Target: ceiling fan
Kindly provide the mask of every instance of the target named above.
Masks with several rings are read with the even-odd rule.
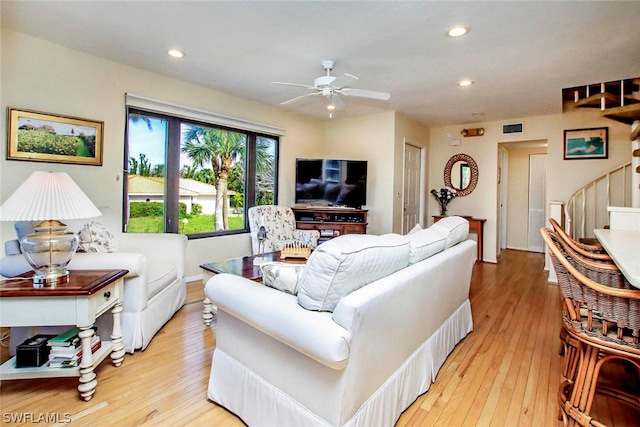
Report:
[[[271,82],[274,84],[302,87],[314,91],[282,102],[281,105],[288,105],[296,102],[304,98],[318,96],[323,96],[328,99],[329,103],[327,107],[330,110],[336,109],[341,110],[347,106],[341,96],[366,98],[386,101],[390,99],[390,94],[382,92],[360,89],[351,88],[350,85],[354,82],[358,80],[358,77],[345,73],[340,76],[333,76],[330,74],[334,65],[334,61],[328,60],[324,60],[322,66],[326,72],[326,76],[321,76],[315,79],[313,86],[309,85],[283,82]]]

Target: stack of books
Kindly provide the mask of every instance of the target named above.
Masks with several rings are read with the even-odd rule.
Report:
[[[78,335],[81,329],[75,327],[53,338],[49,339],[48,344],[50,348],[49,359],[49,367],[73,367],[78,365],[82,355],[82,348],[81,341]],[[94,332],[91,343],[91,349],[92,353],[101,348],[101,341],[99,336]]]

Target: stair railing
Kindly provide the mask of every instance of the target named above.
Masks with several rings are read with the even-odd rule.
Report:
[[[591,181],[573,194],[565,204],[565,229],[574,239],[593,238],[592,230],[596,228],[603,228],[609,224],[608,206],[631,207],[631,175],[633,170],[630,161],[613,169]],[[614,190],[612,194],[612,185]]]

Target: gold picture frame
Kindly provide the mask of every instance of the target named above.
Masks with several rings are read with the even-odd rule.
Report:
[[[63,115],[34,111],[16,109],[9,107],[8,112],[7,160],[14,160],[101,166],[103,159],[103,134],[104,122]]]

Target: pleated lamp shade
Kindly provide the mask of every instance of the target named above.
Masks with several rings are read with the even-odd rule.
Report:
[[[33,283],[35,287],[54,287],[69,280],[68,264],[77,250],[78,238],[76,234],[66,231],[66,226],[58,220],[80,219],[96,217],[102,215],[99,210],[70,177],[67,173],[36,171],[0,206],[0,221],[43,221],[33,227],[36,232],[24,236],[20,241],[22,253],[34,270]]]
[[[55,172],[35,171],[0,207],[0,221],[25,221],[79,219],[96,217],[101,216],[101,212],[91,201],[66,172]]]

